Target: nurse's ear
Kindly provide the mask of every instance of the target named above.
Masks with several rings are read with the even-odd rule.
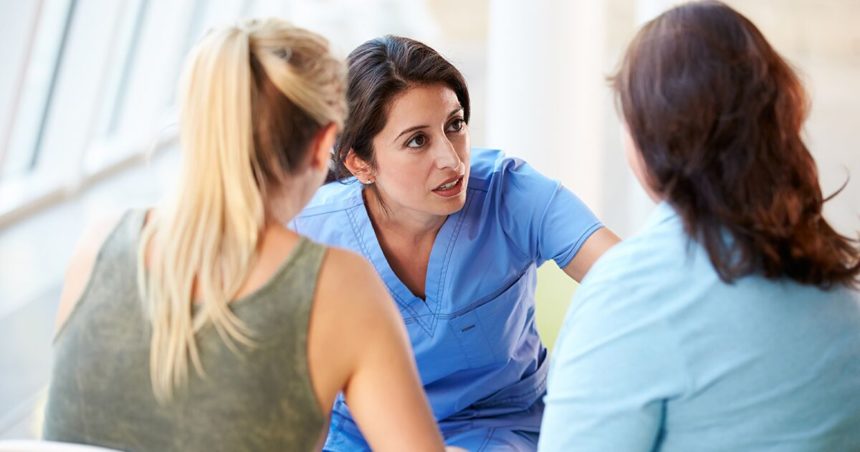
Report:
[[[375,180],[373,168],[369,163],[357,156],[353,149],[350,149],[347,154],[344,163],[348,170],[363,184],[372,184]]]

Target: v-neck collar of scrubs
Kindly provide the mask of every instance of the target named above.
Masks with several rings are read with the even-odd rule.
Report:
[[[353,228],[362,245],[362,251],[375,268],[395,300],[412,318],[403,315],[407,324],[413,321],[417,323],[432,337],[445,298],[444,293],[447,272],[456,239],[465,217],[464,212],[468,209],[470,197],[468,195],[464,207],[446,218],[435,238],[432,246],[425,277],[425,299],[416,296],[400,279],[391,267],[384,254],[368,214],[361,188],[355,192],[359,206],[349,211],[349,217]]]

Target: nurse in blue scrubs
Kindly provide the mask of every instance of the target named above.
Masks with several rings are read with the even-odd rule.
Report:
[[[362,44],[349,55],[348,120],[334,153],[337,180],[323,187],[291,227],[320,242],[359,252],[374,265],[398,306],[408,330],[425,391],[448,444],[472,450],[532,450],[537,447],[549,359],[535,327],[535,299],[536,268],[551,258],[574,280],[580,280],[598,257],[618,240],[573,193],[521,161],[496,150],[470,148],[468,124],[471,106],[465,82],[458,70],[431,48],[408,38],[386,36]],[[342,397],[335,404],[325,450],[351,451],[368,449]]]

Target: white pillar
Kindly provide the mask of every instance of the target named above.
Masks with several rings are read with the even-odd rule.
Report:
[[[539,0],[534,2],[521,2],[506,0],[491,0],[488,43],[487,145],[501,148],[511,155],[522,157],[544,174],[560,180],[577,194],[600,216],[604,210],[601,192],[608,185],[604,179],[604,123],[608,91],[604,82],[605,2],[585,1]]]
[[[638,27],[660,15],[661,13],[681,2],[678,0],[636,0],[636,10],[635,15]]]

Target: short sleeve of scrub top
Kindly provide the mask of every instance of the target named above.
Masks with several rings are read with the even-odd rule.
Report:
[[[516,158],[508,158],[499,152],[479,152],[473,169],[483,170],[482,165],[494,166],[492,186],[502,214],[499,218],[513,242],[519,244],[526,255],[533,256],[538,267],[547,260],[554,260],[560,268],[566,267],[589,236],[603,226],[583,202],[559,182],[545,177],[524,161]]]

